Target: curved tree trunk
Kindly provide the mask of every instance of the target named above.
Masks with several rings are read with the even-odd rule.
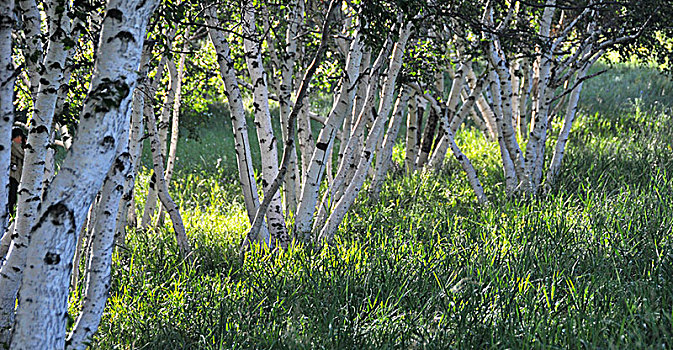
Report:
[[[356,32],[347,56],[346,71],[342,79],[341,88],[324,126],[321,130],[312,155],[302,179],[302,189],[298,208],[295,217],[295,234],[298,238],[308,241],[310,237],[312,223],[323,175],[331,153],[338,126],[343,123],[346,115],[350,114],[351,105],[355,92],[355,85],[359,72],[362,55],[363,42],[360,33]]]
[[[398,98],[393,111],[393,115],[385,135],[381,149],[377,153],[375,171],[376,169],[375,176],[372,182],[370,190],[370,195],[377,199],[379,194],[392,160],[393,148],[399,132],[399,129],[405,116],[405,111],[408,104],[410,93],[409,88],[405,86],[402,90]]]
[[[221,76],[225,85],[225,92],[228,101],[234,135],[239,177],[249,221],[253,222],[259,203],[257,185],[255,181],[248,135],[248,130],[243,100],[235,73],[234,67],[228,43],[221,32],[215,29],[219,25],[215,8],[211,7],[206,10],[206,21],[210,27],[208,29],[209,35],[217,53],[217,58]],[[264,223],[257,238],[269,246],[269,231]]]
[[[142,149],[142,141],[144,130],[144,120],[143,116],[144,110],[145,94],[148,89],[149,82],[147,76],[153,45],[145,42],[140,61],[140,67],[137,88],[133,91],[129,141],[129,154],[131,158],[131,168],[128,173],[124,182],[124,192],[120,201],[120,206],[116,224],[115,242],[117,245],[124,246],[126,233],[127,220],[129,216],[135,217],[135,209],[134,194],[135,180],[139,168]],[[135,219],[131,221],[130,226],[135,229],[136,225]]]
[[[167,213],[171,219],[178,247],[183,258],[187,259],[191,251],[187,237],[185,227],[177,205],[170,196],[164,176],[164,158],[161,152],[160,147],[161,147],[156,125],[156,120],[153,114],[148,114],[146,124],[149,137],[154,169],[154,175],[156,178],[156,187],[158,196],[161,202],[166,209]]]
[[[396,79],[402,64],[403,56],[407,41],[411,33],[412,25],[409,23],[400,27],[400,32],[398,40],[393,49],[389,65],[386,76],[386,81],[383,88],[377,117],[369,132],[353,177],[342,197],[338,201],[335,205],[333,210],[320,231],[318,238],[329,243],[333,242],[333,238],[339,225],[343,220],[348,209],[351,207],[364,183],[373,157],[374,150],[380,138],[391,107],[394,91],[396,87]],[[368,93],[368,102],[370,99],[370,93],[375,94],[375,90],[371,84]]]
[[[13,70],[14,65],[12,57],[12,32],[14,24],[14,20],[12,14],[14,10],[14,1],[11,0],[0,3],[0,231],[3,235],[3,240],[8,242],[9,234],[5,229],[9,219],[8,210],[9,181],[11,150],[11,134],[14,118],[13,110],[14,86],[15,78]],[[2,262],[4,255],[0,248],[0,266],[2,266]]]

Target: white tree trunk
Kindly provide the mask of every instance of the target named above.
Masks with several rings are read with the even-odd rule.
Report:
[[[181,54],[177,72],[177,83],[173,108],[172,112],[170,145],[165,175],[166,183],[169,184],[171,180],[177,155],[177,147],[179,139],[179,120],[181,103],[182,83],[184,76],[185,60],[186,56],[185,53]]]
[[[399,132],[399,129],[405,117],[405,112],[411,92],[409,87],[405,87],[401,92],[394,107],[392,119],[390,121],[381,149],[377,152],[375,169],[377,170],[370,189],[370,193],[373,197],[377,198],[379,194],[392,160],[393,148]]]
[[[563,126],[559,134],[550,166],[547,172],[545,181],[547,189],[551,189],[556,183],[561,166],[566,146],[577,110],[580,95],[582,90],[583,82],[581,81],[585,76],[590,66],[587,65],[577,73],[576,81],[579,82],[570,94]]]
[[[258,38],[256,27],[255,10],[253,3],[247,3],[244,10],[244,33],[246,37],[243,41],[247,67],[253,86],[253,101],[255,121],[261,153],[262,173],[262,188],[266,194],[271,184],[278,174],[278,161],[277,140],[273,131],[268,101],[268,87],[261,54],[261,43],[252,38]],[[272,248],[280,243],[285,250],[290,240],[287,232],[280,193],[274,193],[270,205],[266,213]]]
[[[289,5],[288,26],[286,31],[285,54],[281,63],[281,78],[279,86],[279,106],[281,118],[281,125],[287,125],[290,112],[292,108],[291,96],[293,88],[295,64],[297,57],[297,36],[299,32],[299,28],[303,21],[305,2],[304,0],[293,0]],[[296,147],[292,154],[287,176],[286,175],[283,190],[285,195],[286,207],[286,212],[296,212],[300,182],[300,177],[298,169]],[[300,147],[301,147],[302,137],[301,132],[306,129],[300,126],[297,130],[299,134]],[[285,132],[285,128],[281,128],[283,132],[283,141],[287,142],[289,135]],[[303,110],[308,111],[308,105]],[[301,122],[303,118],[297,119]]]
[[[149,67],[149,63],[152,53],[152,46],[146,43],[142,50],[137,88],[133,91],[132,104],[132,112],[130,124],[129,147],[129,154],[131,158],[131,168],[124,182],[124,192],[120,201],[120,206],[116,224],[115,243],[124,247],[126,234],[127,218],[135,219],[135,207],[134,194],[135,180],[140,164],[142,149],[142,139],[144,132],[144,120],[143,116],[144,110],[145,93],[149,88],[149,84],[147,74]],[[129,223],[132,228],[136,229],[136,219]]]
[[[498,81],[497,72],[489,71],[490,89],[493,101],[493,110],[496,120],[495,126],[497,134],[497,139],[499,146],[505,179],[506,191],[509,195],[514,192],[517,186],[518,180],[514,164],[507,148],[504,139],[501,120],[502,120],[502,103],[500,87]]]
[[[531,123],[532,131],[526,148],[525,177],[521,185],[522,189],[530,194],[534,193],[537,189],[534,184],[534,174],[536,170],[544,161],[544,157],[543,153],[546,141],[548,112],[552,97],[547,88],[551,77],[551,66],[553,62],[552,52],[542,49],[542,53],[535,63],[533,80],[537,82],[537,88],[533,93],[536,98],[536,101],[533,106],[533,114],[531,118]],[[540,25],[540,31],[539,33],[542,38],[549,38],[551,30],[551,24],[556,8],[556,0],[546,0],[546,5]]]
[[[164,176],[164,159],[160,149],[161,146],[156,126],[156,120],[153,113],[149,113],[147,117],[146,125],[149,137],[154,169],[154,176],[156,176],[156,187],[158,196],[172,222],[177,244],[183,259],[187,259],[191,251],[187,237],[185,227],[177,205],[170,196]]]
[[[21,12],[22,17],[24,37],[26,38],[26,47],[23,53],[26,66],[26,71],[29,78],[29,87],[34,104],[35,102],[40,83],[40,68],[43,62],[43,56],[41,23],[41,18],[39,9],[35,0],[20,0],[17,4]],[[9,14],[13,12],[5,12]]]
[[[143,108],[144,109],[143,113],[146,119],[150,119],[150,114],[154,120],[154,97],[157,93],[158,86],[162,80],[165,69],[168,63],[168,58],[164,56],[161,59],[152,81],[147,90],[146,100],[144,101]],[[140,226],[144,230],[148,229],[156,210],[158,198],[157,185],[157,176],[156,172],[153,172],[150,178],[149,188],[144,208]],[[168,35],[172,37],[174,32]]]
[[[320,132],[310,161],[302,179],[302,189],[298,208],[295,217],[295,233],[297,237],[306,241],[310,240],[311,227],[319,194],[320,185],[328,160],[331,156],[331,150],[333,146],[335,135],[340,124],[342,124],[346,116],[350,114],[351,106],[355,93],[355,85],[360,72],[360,66],[362,58],[363,38],[357,31],[352,41],[346,63],[346,72],[343,76],[339,93],[323,127]]]
[[[367,81],[366,90],[367,92],[359,112],[358,118],[354,118],[355,122],[350,135],[333,182],[328,191],[325,192],[318,208],[318,212],[313,225],[312,232],[319,232],[329,214],[330,207],[338,202],[347,186],[349,173],[353,174],[357,164],[358,151],[365,136],[365,127],[370,115],[374,112],[375,106],[375,98],[378,92],[378,79],[381,74],[382,66],[387,57],[392,45],[392,40],[390,34],[369,72],[368,76],[359,78]]]
[[[219,26],[215,9],[211,7],[206,10],[206,21],[209,26],[209,35],[217,53],[217,58],[221,76],[225,85],[225,92],[229,106],[235,140],[239,179],[249,220],[252,223],[259,204],[257,185],[255,181],[248,135],[248,130],[242,95],[238,84],[228,43],[221,32],[215,29]],[[258,236],[260,240],[269,246],[269,230],[263,225]]]
[[[418,145],[417,131],[419,127],[419,123],[418,110],[417,106],[418,104],[417,99],[418,101],[417,93],[413,91],[413,94],[410,98],[407,116],[407,123],[405,147],[405,168],[408,175],[415,171],[416,167],[415,168],[416,155],[418,152]]]
[[[327,219],[320,232],[319,238],[331,243],[338,227],[348,210],[354,202],[366,178],[373,156],[374,150],[382,133],[384,125],[388,118],[396,85],[397,76],[401,67],[404,53],[407,41],[411,33],[412,25],[409,23],[401,27],[399,37],[397,42],[394,46],[386,76],[386,81],[383,88],[377,116],[370,130],[368,135],[352,180],[343,195],[334,206],[334,209]],[[368,93],[368,103],[371,96],[376,90],[373,85],[377,80],[373,80]],[[365,111],[368,110],[366,102]],[[362,114],[360,120],[364,119]]]
[[[91,250],[88,259],[88,267],[86,271],[86,281],[81,311],[69,336],[66,343],[66,349],[86,349],[98,328],[108,296],[111,280],[112,255],[114,246],[115,226],[121,197],[123,193],[123,184],[131,166],[131,160],[128,151],[128,135],[123,135],[119,155],[108,173],[103,185],[100,196],[100,201],[96,208],[95,223],[91,236]]]
[[[156,2],[145,0],[132,1],[110,0],[102,28],[90,91],[84,103],[76,138],[58,173],[46,192],[37,216],[38,220],[31,228],[32,239],[27,250],[27,261],[22,284],[11,345],[11,349],[62,349],[65,345],[65,332],[68,303],[68,286],[74,252],[79,232],[85,220],[87,210],[103,182],[104,176],[113,164],[122,130],[128,128],[128,119],[132,97],[131,93],[135,87],[145,28]]]
[[[14,65],[12,57],[12,32],[15,22],[13,17],[14,5],[14,0],[8,0],[0,3],[0,231],[3,235],[9,235],[5,229],[8,222],[8,208],[9,182],[11,147],[11,134],[14,118],[13,110],[14,86]],[[2,266],[2,260],[4,256],[0,251],[0,266]]]
[[[42,194],[41,184],[45,170],[45,159],[49,143],[56,101],[63,76],[63,69],[67,55],[65,41],[68,37],[70,30],[70,21],[68,14],[70,7],[68,1],[60,0],[49,4],[48,8],[52,26],[49,30],[50,38],[43,64],[44,70],[40,77],[40,83],[35,102],[25,152],[24,164],[18,193],[16,222],[11,244],[5,264],[0,269],[0,324],[0,344],[8,343],[14,316],[14,307],[26,260],[26,249],[31,240],[30,230],[34,223]]]

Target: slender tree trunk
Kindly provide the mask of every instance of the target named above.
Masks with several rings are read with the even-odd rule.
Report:
[[[86,349],[98,328],[108,296],[111,280],[112,253],[114,246],[115,226],[121,197],[123,193],[123,183],[131,167],[131,160],[128,151],[128,134],[122,140],[120,153],[107,175],[100,196],[100,201],[97,207],[96,221],[91,236],[91,251],[88,257],[88,267],[86,271],[86,281],[82,309],[68,338],[66,344],[66,349]]]
[[[546,183],[545,187],[550,190],[556,183],[561,166],[566,146],[577,110],[579,99],[582,89],[583,84],[581,80],[586,76],[589,66],[587,65],[577,73],[576,81],[581,81],[577,85],[570,94],[563,126],[559,134],[550,166],[547,172],[545,181]]]
[[[32,239],[27,250],[27,258],[11,345],[11,349],[64,349],[68,301],[68,288],[75,246],[89,206],[102,185],[104,176],[114,162],[119,137],[128,126],[128,119],[132,97],[131,93],[135,87],[146,24],[155,6],[155,1],[132,1],[110,0],[103,23],[90,91],[84,103],[76,138],[59,171],[47,190],[37,215],[38,220],[31,228]]]
[[[335,204],[334,209],[327,219],[320,232],[319,238],[329,243],[333,242],[333,238],[348,209],[352,206],[363,184],[368,172],[373,156],[374,148],[377,144],[380,138],[392,104],[393,95],[396,85],[396,79],[402,64],[403,54],[405,50],[406,43],[411,33],[412,25],[409,23],[400,28],[400,32],[398,40],[393,49],[380,102],[378,114],[370,130],[355,172],[353,179],[349,184],[341,199]],[[368,102],[370,99],[370,93],[374,94],[376,90],[372,84],[368,93]],[[362,115],[360,119],[364,119]]]
[[[131,158],[131,168],[126,177],[124,184],[124,192],[120,201],[120,206],[116,226],[115,241],[117,245],[124,246],[126,233],[126,228],[128,221],[131,221],[129,226],[135,229],[137,224],[136,220],[126,220],[135,218],[135,208],[134,193],[135,181],[140,164],[140,160],[142,151],[142,140],[144,132],[144,120],[143,115],[144,111],[145,95],[149,88],[149,82],[147,76],[153,45],[146,42],[143,48],[140,63],[140,68],[137,87],[133,92],[132,103],[132,110],[129,140],[129,154]]]
[[[330,207],[338,202],[349,182],[348,175],[353,172],[357,165],[357,158],[358,150],[365,133],[365,125],[369,119],[369,115],[375,112],[375,97],[378,92],[378,79],[381,74],[383,63],[387,58],[392,44],[392,37],[389,35],[384,45],[370,70],[369,75],[364,78],[368,80],[366,87],[367,93],[359,113],[358,118],[353,119],[356,121],[350,136],[333,182],[329,190],[325,192],[319,207],[318,212],[313,225],[313,232],[318,232],[329,215]]]
[[[146,99],[143,106],[144,111],[143,112],[145,118],[149,119],[151,114],[154,118],[154,100],[157,93],[158,86],[162,79],[166,67],[168,63],[168,58],[163,56],[157,68],[156,73],[147,91]],[[144,208],[140,227],[144,230],[148,229],[156,210],[158,198],[157,187],[157,174],[153,171],[150,180],[148,192]],[[175,31],[168,36],[172,38],[175,35]]]
[[[319,194],[320,185],[325,168],[331,155],[331,151],[339,125],[343,123],[346,116],[350,114],[351,106],[355,93],[356,83],[362,58],[363,38],[357,31],[352,41],[346,63],[346,71],[342,79],[340,91],[320,133],[307,168],[304,173],[302,181],[302,189],[299,204],[295,218],[295,235],[306,242],[310,240],[311,227]]]
[[[541,55],[536,61],[534,69],[535,73],[533,79],[537,84],[534,94],[537,98],[536,102],[533,107],[533,114],[531,118],[532,130],[526,150],[525,173],[525,177],[521,187],[525,191],[532,195],[537,190],[534,185],[534,176],[536,169],[544,159],[543,152],[545,145],[547,129],[547,122],[549,107],[552,96],[548,93],[547,88],[550,78],[551,67],[553,60],[552,53],[541,47],[540,50],[544,50]],[[540,31],[539,33],[542,38],[549,38],[551,30],[551,24],[555,11],[556,0],[547,0],[540,26]]]
[[[303,0],[293,0],[288,7],[290,12],[288,17],[289,21],[286,33],[285,52],[284,58],[281,63],[281,78],[278,95],[279,99],[279,106],[281,117],[281,125],[287,125],[292,106],[291,95],[293,89],[294,73],[297,56],[297,37],[300,26],[303,22],[303,17],[305,4]],[[300,177],[298,169],[296,147],[293,152],[284,185],[283,190],[285,195],[286,207],[286,213],[296,212],[300,182]],[[299,134],[300,148],[302,140],[302,131],[307,129],[300,127],[297,130]],[[289,135],[283,131],[283,141],[287,142]],[[308,105],[303,109],[308,112]],[[303,120],[300,116],[299,121]],[[309,132],[310,134],[310,122],[309,125]]]
[[[29,78],[29,89],[34,103],[35,103],[40,83],[40,68],[43,62],[43,56],[41,22],[41,16],[35,0],[19,0],[17,4],[20,10],[23,24],[24,37],[26,38],[26,47],[23,51],[26,67],[26,71]],[[4,12],[8,14],[12,13],[12,11]]]
[[[376,171],[374,179],[370,188],[370,195],[377,199],[379,194],[392,160],[393,148],[399,132],[399,129],[405,116],[405,109],[408,104],[410,94],[411,94],[410,88],[406,87],[401,91],[394,108],[393,116],[389,124],[381,149],[377,152],[375,169]]]
[[[434,109],[431,109],[425,127],[419,153],[417,157],[416,164],[417,169],[422,169],[427,161],[432,148],[440,116],[438,114]]]
[[[191,251],[182,218],[178,207],[169,194],[167,185],[164,176],[164,158],[160,150],[160,142],[156,126],[156,120],[153,114],[148,114],[146,124],[149,137],[154,169],[154,175],[156,178],[157,194],[172,221],[178,247],[183,258],[187,259]]]
[[[206,10],[206,21],[209,26],[209,35],[217,53],[217,58],[221,76],[225,85],[225,92],[229,106],[235,142],[239,177],[247,213],[251,224],[254,220],[255,214],[259,205],[259,199],[257,187],[255,180],[249,141],[247,123],[243,104],[243,100],[237,80],[229,46],[222,33],[216,29],[219,25],[215,9],[211,7]],[[269,246],[269,232],[264,222],[257,238]]]
[[[287,171],[291,153],[290,153],[294,146],[294,138],[296,126],[296,119],[302,107],[307,94],[310,82],[320,63],[327,48],[327,43],[333,18],[332,13],[336,7],[336,0],[331,0],[322,26],[320,44],[316,52],[303,77],[297,93],[296,101],[288,118],[287,133],[290,136],[285,144],[281,165],[277,175],[273,180],[265,194],[264,200],[260,205],[255,215],[255,219],[251,228],[243,243],[243,248],[257,236],[263,215],[267,210],[273,199],[273,195],[277,192],[280,185]],[[287,241],[279,240],[279,246],[284,249],[288,247],[289,241],[289,236]]]
[[[12,15],[14,11],[14,0],[8,0],[0,3],[0,231],[5,235],[9,235],[5,229],[8,222],[8,207],[9,181],[11,150],[11,134],[14,118],[13,112],[14,108],[13,103],[15,79],[13,69],[14,65],[12,57],[12,32],[15,22]],[[0,251],[0,266],[2,266],[2,260],[4,256]]]
[[[278,160],[277,141],[272,127],[271,116],[268,101],[268,87],[261,54],[261,42],[255,41],[258,36],[256,27],[255,9],[253,3],[247,3],[244,10],[244,32],[246,36],[243,41],[247,67],[253,86],[253,103],[256,128],[261,152],[262,174],[262,188],[266,194],[279,171]],[[266,213],[271,240],[271,247],[275,246],[280,242],[285,250],[290,239],[287,232],[280,193],[274,193],[269,209]]]
[[[63,76],[63,69],[67,55],[67,51],[65,43],[70,31],[70,21],[68,14],[70,7],[67,1],[61,0],[46,5],[51,17],[50,39],[43,65],[44,69],[40,79],[40,85],[36,96],[27,143],[22,174],[18,193],[16,222],[11,244],[5,264],[0,269],[0,324],[0,344],[7,344],[10,339],[11,329],[14,319],[14,305],[26,262],[27,247],[31,240],[30,230],[35,220],[42,193],[41,185],[45,169],[45,158],[50,137],[56,101]]]
[[[418,119],[419,121],[417,103],[418,98],[416,92],[413,92],[410,98],[407,119],[405,158],[405,167],[407,174],[410,174],[416,170],[415,162],[418,151],[417,130],[419,128]]]

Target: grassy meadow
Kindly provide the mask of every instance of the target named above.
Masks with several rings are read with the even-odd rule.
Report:
[[[115,253],[111,295],[94,347],[104,349],[339,349],[416,349],[596,349],[670,348],[673,344],[673,99],[673,83],[650,68],[620,65],[586,83],[581,102],[581,111],[572,134],[558,186],[550,195],[533,200],[504,199],[498,148],[469,126],[458,132],[458,143],[473,161],[492,203],[480,208],[458,163],[450,157],[440,173],[407,176],[395,166],[377,202],[369,199],[365,189],[339,229],[338,244],[318,252],[297,248],[274,256],[258,250],[241,259],[237,248],[248,224],[238,184],[232,134],[225,107],[213,107],[210,124],[180,139],[176,173],[171,191],[180,206],[194,250],[194,264],[181,263],[169,223],[158,231],[129,233],[127,248]],[[144,170],[138,179],[137,208],[142,210],[149,172]],[[404,156],[401,144],[393,156],[399,162]]]

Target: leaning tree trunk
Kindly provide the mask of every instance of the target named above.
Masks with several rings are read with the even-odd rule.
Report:
[[[153,45],[149,43],[144,44],[140,61],[140,67],[137,88],[133,91],[132,104],[132,109],[129,140],[129,154],[131,158],[131,168],[126,177],[124,184],[124,192],[120,201],[120,206],[116,224],[115,243],[121,246],[125,245],[126,228],[129,216],[135,217],[134,196],[135,179],[139,168],[142,150],[142,141],[144,130],[144,118],[143,118],[145,98],[145,93],[148,89],[147,73]],[[136,229],[136,223],[134,219],[130,226]]]
[[[543,48],[542,55],[538,57],[535,63],[533,81],[537,82],[536,88],[533,92],[537,99],[533,109],[533,114],[531,119],[532,131],[526,149],[526,156],[524,174],[524,178],[521,185],[522,189],[529,194],[533,194],[536,190],[534,183],[534,176],[536,169],[544,163],[544,152],[547,130],[547,122],[548,112],[551,102],[551,94],[548,93],[548,87],[551,77],[551,66],[553,62],[552,53]],[[556,0],[547,0],[546,5],[540,25],[540,37],[545,38],[549,38],[551,31],[551,24],[555,11]]]
[[[393,111],[393,116],[390,122],[384,139],[381,147],[377,153],[375,171],[376,169],[375,175],[370,188],[370,195],[377,199],[379,194],[392,160],[393,148],[398,135],[399,129],[405,116],[405,110],[408,104],[410,93],[409,88],[405,87],[401,92],[398,98]]]
[[[154,174],[156,177],[156,187],[158,196],[161,202],[166,209],[167,213],[171,219],[176,237],[177,244],[183,259],[187,259],[191,251],[187,237],[183,221],[178,207],[170,196],[164,176],[164,158],[161,152],[160,147],[161,147],[156,125],[156,120],[153,114],[148,114],[146,124],[147,129],[150,140],[150,146],[153,160]]]
[[[162,79],[165,69],[169,59],[165,56],[163,56],[157,68],[156,73],[152,81],[147,90],[146,100],[144,102],[144,109],[143,113],[146,119],[149,119],[151,114],[154,118],[154,100],[157,93],[158,86]],[[148,192],[144,208],[140,226],[144,230],[149,228],[151,220],[155,213],[157,206],[158,195],[157,190],[157,176],[156,172],[153,172],[150,180]],[[173,38],[175,31],[168,35]]]
[[[252,39],[257,37],[255,10],[253,3],[245,4],[244,17],[244,32],[246,36],[243,41],[247,67],[253,86],[253,101],[255,121],[261,152],[262,174],[262,186],[265,193],[269,190],[271,184],[278,174],[278,161],[277,140],[273,131],[268,99],[268,88],[261,53],[261,43]],[[281,198],[279,193],[274,193],[269,208],[266,213],[271,241],[271,246],[275,247],[279,242],[284,250],[290,241],[286,227]]]
[[[23,52],[26,67],[26,71],[29,78],[29,89],[34,104],[37,95],[40,83],[40,68],[43,62],[42,34],[41,27],[41,20],[40,11],[35,0],[19,0],[17,4],[20,11],[23,24],[24,37],[26,38],[26,46]],[[14,9],[4,13],[10,14]]]
[[[119,154],[107,175],[100,194],[100,201],[96,208],[95,223],[91,236],[91,250],[87,258],[86,281],[81,311],[69,336],[66,343],[67,349],[78,349],[85,350],[89,345],[93,336],[98,328],[108,296],[111,280],[111,274],[112,256],[114,245],[116,219],[123,190],[123,184],[131,166],[131,160],[128,151],[128,130],[122,137]]]
[[[250,222],[254,221],[255,214],[259,205],[259,197],[254,175],[245,110],[243,104],[243,100],[236,76],[228,42],[220,31],[216,29],[219,25],[214,7],[209,7],[206,11],[206,21],[209,26],[209,35],[217,53],[217,58],[221,76],[225,85],[225,93],[228,101],[232,123],[238,167],[238,172],[247,214]],[[263,225],[258,236],[260,240],[269,246],[269,230]]]
[[[320,231],[318,238],[331,243],[339,225],[343,220],[347,211],[353,204],[366,178],[372,160],[376,145],[377,145],[385,124],[388,118],[396,85],[397,76],[401,68],[403,57],[407,41],[411,33],[412,25],[409,23],[400,28],[399,38],[392,51],[389,65],[386,76],[386,81],[383,87],[379,106],[378,115],[368,134],[367,139],[351,182],[350,182],[343,195],[335,205],[333,210],[327,219]],[[376,84],[374,80],[368,92],[368,102],[370,99],[370,94],[375,94],[375,90],[372,85]]]
[[[147,23],[157,1],[142,0],[134,1],[110,0],[102,28],[90,91],[84,103],[77,134],[72,147],[42,200],[36,222],[31,228],[32,239],[28,248],[26,266],[21,289],[11,345],[11,349],[64,349],[68,302],[68,287],[73,255],[78,236],[86,217],[87,210],[102,185],[105,175],[114,162],[120,136],[127,127],[132,94],[135,87],[140,56]]]
[[[345,74],[343,76],[339,93],[335,103],[320,133],[307,168],[303,175],[302,188],[299,204],[295,217],[295,235],[305,241],[309,241],[314,213],[319,194],[320,185],[328,163],[337,130],[344,121],[346,115],[350,113],[351,103],[355,94],[354,89],[359,72],[363,46],[362,37],[357,31],[351,44],[347,58]]]
[[[5,344],[9,342],[11,328],[13,323],[15,302],[26,261],[26,249],[31,240],[31,228],[34,223],[39,206],[42,193],[41,185],[45,169],[45,158],[50,139],[50,134],[58,91],[62,82],[63,69],[67,55],[66,41],[70,31],[70,20],[68,16],[69,6],[67,1],[59,0],[47,6],[51,18],[49,31],[50,39],[43,65],[39,89],[36,96],[27,143],[22,174],[18,194],[16,219],[12,242],[5,263],[0,270],[0,309],[0,344]]]
[[[418,100],[417,93],[413,92],[409,100],[409,104],[407,116],[407,125],[405,143],[405,159],[404,164],[407,174],[411,174],[415,171],[416,167],[415,168],[416,155],[418,151],[417,130],[419,126],[418,107]]]

